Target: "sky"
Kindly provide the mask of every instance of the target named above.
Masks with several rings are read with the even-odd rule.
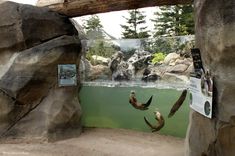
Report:
[[[114,11],[116,12],[112,12],[99,14],[98,15],[100,19],[105,31],[109,34],[118,39],[119,38],[121,38],[121,33],[122,29],[120,25],[121,24],[125,24],[126,20],[122,17],[124,16],[128,17],[128,15],[127,11]],[[143,8],[139,10],[146,12],[143,14],[146,15],[146,26],[148,26],[148,30],[152,30],[154,26],[150,19],[153,18],[153,14],[155,10],[156,12],[156,7],[151,7],[147,8]],[[20,3],[27,4],[36,5],[37,0],[10,0],[12,1]],[[83,21],[87,19],[91,16],[85,16],[81,17],[78,17],[74,19],[81,25],[85,22]]]
[[[123,17],[123,16],[128,17],[128,13],[125,9],[125,11],[118,11],[106,13],[98,14],[99,17],[103,26],[105,31],[111,35],[117,38],[121,38],[121,33],[122,29],[120,25],[121,24],[125,24],[126,20]],[[146,15],[146,26],[148,26],[148,29],[151,30],[154,28],[153,24],[150,19],[153,18],[153,14],[156,9],[155,7],[150,7],[148,8],[144,8],[139,10],[144,11],[144,15]],[[85,19],[87,19],[91,16],[85,16],[81,17],[75,18],[78,22],[78,23],[82,25],[83,24]]]

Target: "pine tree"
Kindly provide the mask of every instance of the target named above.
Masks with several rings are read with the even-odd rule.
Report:
[[[186,30],[187,34],[195,34],[194,22],[194,18],[193,9],[192,5],[184,5],[182,8],[182,24],[185,25]]]
[[[154,24],[155,30],[154,37],[161,36],[178,36],[183,35],[194,34],[194,30],[193,11],[193,7],[190,5],[177,5],[175,6],[167,6],[159,7],[160,11],[154,13],[154,14],[156,17],[157,18],[151,20],[155,23]]]
[[[147,38],[151,35],[149,35],[149,31],[147,30],[147,26],[143,26],[146,22],[145,18],[147,17],[141,12],[137,9],[129,11],[128,10],[129,16],[130,17],[122,17],[126,19],[127,23],[126,25],[121,25],[121,26],[123,30],[122,34],[123,38]]]
[[[84,28],[89,39],[103,39],[104,37],[102,31],[102,29],[103,27],[99,18],[97,15],[93,15],[88,19],[87,19],[83,25]]]

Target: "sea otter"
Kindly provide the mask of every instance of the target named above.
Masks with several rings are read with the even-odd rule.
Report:
[[[152,95],[147,102],[148,103],[139,103],[136,98],[135,93],[135,91],[131,91],[129,98],[129,103],[135,108],[141,110],[147,110],[149,106],[150,105],[152,100]]]
[[[155,117],[155,118],[158,122],[158,125],[157,126],[153,126],[147,119],[148,118],[144,117],[145,123],[151,128],[152,132],[154,132],[158,131],[162,128],[164,127],[165,121],[163,117],[160,112],[156,110],[154,113]]]
[[[180,107],[183,103],[187,95],[187,89],[183,90],[183,91],[180,97],[179,98],[172,107],[168,116],[168,118],[172,117],[175,113]]]
[[[201,77],[201,90],[203,94],[207,96],[211,96],[212,95],[213,85],[212,77],[210,71],[208,71],[204,72],[206,73],[202,72]]]

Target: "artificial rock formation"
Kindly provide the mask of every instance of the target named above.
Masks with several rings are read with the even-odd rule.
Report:
[[[196,112],[192,111],[190,117],[190,123],[187,136],[187,147],[186,156],[235,156],[235,103],[234,105],[235,98],[235,58],[235,0],[214,0],[212,4],[210,0],[195,0],[194,4],[195,8],[196,24],[196,46],[200,48],[205,68],[210,70],[214,78],[214,97],[213,118],[209,119],[201,115]]]
[[[8,2],[0,4],[0,12],[2,16],[0,16],[0,66],[0,141],[7,137],[22,138],[27,138],[54,139],[79,134],[81,129],[80,119],[81,115],[81,108],[77,97],[78,93],[78,86],[72,87],[59,87],[57,78],[58,64],[76,64],[78,70],[79,66],[81,47],[76,30],[67,17],[60,15],[45,8],[39,8],[28,5],[23,5],[11,2]]]
[[[87,15],[100,13],[123,10],[134,9],[146,7],[159,6],[166,5],[187,4],[191,4],[193,0],[117,0],[66,0],[49,0],[51,1],[45,0],[38,0],[37,5],[38,6],[47,6],[51,9],[67,16],[72,17]]]

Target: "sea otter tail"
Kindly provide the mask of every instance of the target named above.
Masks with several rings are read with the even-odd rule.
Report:
[[[158,125],[157,126],[153,126],[147,119],[148,118],[144,117],[145,123],[151,128],[152,132],[154,132],[158,131],[164,127],[164,122],[165,124],[164,119],[162,116],[160,118],[156,118],[158,121]]]
[[[149,107],[150,103],[151,105],[152,97],[154,96],[151,96],[147,102],[148,103],[142,104],[145,108]]]
[[[144,117],[145,122],[151,129],[155,129],[156,127],[151,124],[147,119],[148,118]]]

